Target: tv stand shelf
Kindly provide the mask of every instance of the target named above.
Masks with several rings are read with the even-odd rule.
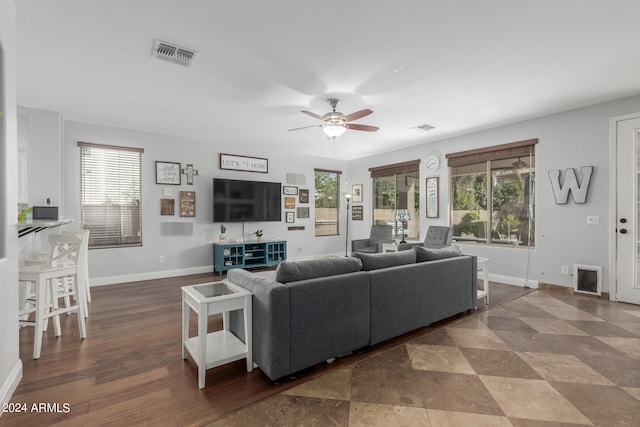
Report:
[[[278,264],[286,259],[287,245],[287,241],[247,241],[242,243],[214,243],[213,247],[214,251],[214,272],[218,272],[221,276],[225,271],[235,268],[253,268],[273,266]]]

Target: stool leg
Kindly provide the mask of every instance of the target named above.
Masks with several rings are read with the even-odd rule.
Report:
[[[80,338],[82,339],[86,338],[86,319],[87,315],[86,308],[86,295],[84,286],[80,286],[77,281],[77,272],[73,277],[74,282],[76,285],[76,303],[78,307],[78,322]]]
[[[60,317],[58,313],[59,307],[58,286],[57,279],[51,279],[49,282],[51,290],[51,310],[50,315],[53,319],[54,328],[55,336],[61,336]]]
[[[33,359],[39,359],[40,357],[44,329],[43,329],[45,318],[44,313],[46,309],[46,301],[45,297],[46,289],[46,284],[42,284],[39,280],[36,284],[36,302],[35,323],[34,344]]]

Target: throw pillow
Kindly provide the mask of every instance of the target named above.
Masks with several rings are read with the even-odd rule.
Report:
[[[416,252],[409,250],[404,251],[381,253],[373,254],[354,252],[351,257],[359,258],[362,262],[362,271],[368,271],[407,264],[414,264],[416,261]]]
[[[426,248],[422,246],[415,246],[413,249],[417,256],[417,262],[422,262],[442,259],[460,256],[463,254],[458,246],[450,246],[442,248]]]
[[[332,257],[319,259],[300,261],[289,261],[280,263],[277,268],[275,278],[277,282],[284,283],[348,273],[360,271],[362,267],[362,263],[359,259],[344,257]]]

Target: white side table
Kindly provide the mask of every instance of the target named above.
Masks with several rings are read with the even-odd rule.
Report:
[[[490,304],[489,303],[489,265],[490,259],[482,257],[477,257],[477,269],[479,273],[482,273],[483,279],[483,289],[477,291],[477,299],[485,298],[486,305]]]
[[[398,252],[398,243],[383,243],[382,246],[382,251],[383,253],[390,252]]]
[[[189,353],[198,367],[198,382],[201,389],[205,387],[206,370],[246,357],[247,372],[251,372],[253,368],[252,351],[252,293],[228,281],[222,281],[182,287],[182,356],[184,360]],[[245,344],[229,331],[229,312],[243,309]],[[207,333],[208,315],[223,313],[223,330]],[[198,315],[198,336],[189,337],[189,325],[190,313],[189,309],[193,310]]]

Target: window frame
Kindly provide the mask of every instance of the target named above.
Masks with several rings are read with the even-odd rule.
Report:
[[[340,184],[342,172],[337,170],[320,169],[316,168],[314,171],[314,226],[314,233],[315,237],[337,236],[340,235],[340,214],[339,214],[341,205],[340,188]],[[319,199],[318,194],[318,190],[316,185],[318,173],[335,174],[336,188],[334,197],[336,198],[335,207],[329,207],[329,209],[335,210],[335,233],[318,233],[319,227],[326,227],[326,224],[319,224],[318,214],[320,209],[328,209],[318,206]],[[331,219],[322,219],[320,220],[331,221]]]
[[[82,229],[90,229],[89,249],[100,249],[130,247],[138,247],[143,245],[142,230],[143,226],[142,203],[142,155],[145,149],[91,143],[78,141],[79,152],[80,192],[80,209]],[[97,178],[89,179],[87,173],[92,166],[100,170]],[[90,159],[85,150],[90,150],[101,156],[102,160]],[[92,214],[97,221],[93,224],[88,219]],[[125,200],[125,203],[118,203],[117,200]],[[123,192],[123,187],[127,187],[127,191]],[[125,167],[131,168],[128,172]]]
[[[535,220],[536,216],[535,177],[535,147],[538,141],[536,138],[517,142],[461,152],[447,154],[450,180],[449,193],[450,222],[455,229],[458,224],[455,217],[456,211],[454,207],[456,190],[455,183],[455,178],[463,174],[454,175],[454,168],[465,167],[478,169],[474,174],[484,178],[485,192],[484,209],[486,222],[478,215],[478,222],[485,222],[484,237],[472,237],[462,238],[454,233],[454,240],[463,243],[471,243],[504,247],[518,247],[530,249],[535,249]],[[507,233],[506,239],[500,235],[493,237],[498,231],[496,226],[504,221],[508,224],[511,220],[520,225],[521,221],[517,216],[510,213],[505,216],[498,215],[504,203],[498,211],[494,210],[495,199],[498,179],[501,170],[505,170],[509,174],[508,168],[497,166],[501,161],[525,158],[530,167],[526,172],[526,180],[517,181],[511,178],[511,182],[522,183],[521,193],[516,196],[523,198],[520,204],[527,213],[526,230],[526,238],[517,237],[513,240],[510,229]],[[507,216],[515,216],[509,221],[505,221]],[[516,175],[521,172],[512,169],[512,173]],[[505,179],[503,185],[510,180]]]
[[[394,207],[391,219],[381,219],[392,224],[393,229],[392,234],[394,238],[398,238],[402,237],[412,239],[419,239],[421,215],[420,214],[420,192],[421,188],[420,177],[420,159],[414,160],[369,168],[371,179],[372,190],[371,212],[372,223],[376,223],[376,211],[379,209],[376,204],[377,199],[376,188],[376,179],[383,179],[391,180],[394,188],[393,203]],[[410,187],[408,181],[411,177],[415,186],[415,193],[413,197],[409,197],[409,192],[405,193],[404,201],[407,209],[398,207],[401,197],[398,191],[399,183],[399,177],[405,180],[404,187]],[[412,212],[410,221],[402,221],[398,219],[399,210],[407,210]],[[408,201],[413,200],[414,206],[410,207]],[[415,231],[416,235],[411,235],[411,230]],[[409,233],[405,233],[404,230],[409,230]]]

